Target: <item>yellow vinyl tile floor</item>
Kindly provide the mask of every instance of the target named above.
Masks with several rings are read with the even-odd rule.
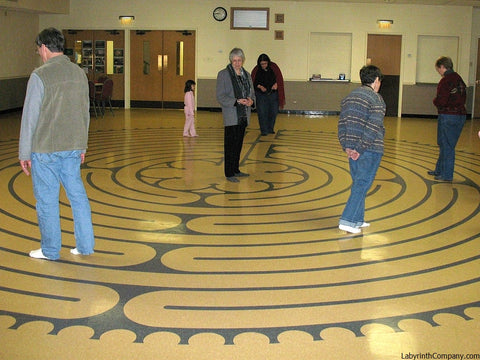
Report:
[[[91,203],[96,241],[95,253],[90,256],[73,256],[68,251],[75,246],[71,210],[62,190],[60,200],[63,243],[60,261],[46,261],[29,258],[29,251],[40,247],[31,179],[22,173],[17,161],[20,112],[0,115],[0,359],[171,359],[180,360],[269,359],[273,360],[480,359],[480,141],[477,136],[479,120],[467,120],[458,144],[454,183],[435,182],[426,172],[434,167],[439,150],[436,145],[436,119],[386,118],[385,154],[366,202],[366,220],[372,225],[356,236],[338,230],[338,220],[349,194],[350,180],[347,161],[336,137],[337,116],[278,115],[275,135],[260,136],[255,113],[246,134],[240,168],[251,176],[231,184],[223,177],[223,126],[220,112],[198,111],[196,118],[198,138],[182,137],[184,119],[183,110],[135,109],[115,109],[115,116],[92,117],[88,152],[82,172]]]

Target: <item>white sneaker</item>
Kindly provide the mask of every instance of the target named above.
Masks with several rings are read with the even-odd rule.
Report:
[[[48,261],[48,258],[43,254],[42,249],[36,249],[38,250],[34,250],[30,251],[29,256],[33,258],[40,259],[47,259]]]
[[[355,234],[357,234],[361,232],[361,229],[356,227],[353,227],[345,225],[339,225],[339,228],[340,230]]]
[[[365,228],[370,226],[370,223],[365,222],[364,221],[360,227],[361,228]]]
[[[70,250],[70,253],[74,255],[81,255],[81,253],[76,249],[78,248],[74,248]]]

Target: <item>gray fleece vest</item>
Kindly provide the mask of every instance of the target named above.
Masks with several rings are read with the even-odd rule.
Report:
[[[90,118],[89,111],[89,89],[86,75],[79,66],[71,62],[67,56],[61,55],[50,59],[43,65],[34,71],[42,80],[45,90],[38,123],[33,139],[32,152],[45,153],[74,150],[83,150],[87,148],[89,122]]]

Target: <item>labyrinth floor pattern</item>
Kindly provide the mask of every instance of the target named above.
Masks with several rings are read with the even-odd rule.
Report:
[[[338,220],[349,193],[350,180],[347,161],[336,141],[336,117],[279,116],[276,134],[261,138],[255,116],[246,136],[241,168],[252,175],[235,185],[223,178],[223,130],[220,113],[198,112],[197,117],[199,138],[182,138],[183,112],[171,110],[117,110],[114,117],[92,119],[89,147],[83,173],[91,203],[96,237],[96,253],[87,257],[72,256],[69,251],[74,245],[72,218],[67,199],[61,194],[63,245],[61,260],[54,262],[31,259],[27,253],[40,245],[30,178],[22,175],[17,158],[19,113],[0,116],[0,158],[0,359],[15,359],[408,359],[409,354],[480,354],[480,145],[477,120],[468,120],[458,146],[454,183],[435,182],[425,173],[434,166],[438,150],[435,143],[436,120],[386,118],[386,150],[376,180],[368,195],[366,218],[372,225],[360,235],[348,235],[338,230]]]

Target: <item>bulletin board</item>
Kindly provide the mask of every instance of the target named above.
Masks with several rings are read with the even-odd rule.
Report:
[[[314,74],[321,74],[322,78],[338,79],[340,73],[344,73],[347,80],[351,78],[352,39],[352,33],[333,33],[315,32],[310,34],[309,55],[309,62],[308,66],[309,72],[308,76],[310,77]]]
[[[269,8],[237,8],[231,7],[231,29],[264,30],[269,30]]]
[[[416,82],[419,83],[438,83],[440,77],[435,68],[435,63],[438,58],[442,56],[447,56],[451,58],[454,64],[454,69],[458,64],[459,37],[453,36],[443,36],[419,35],[418,38],[417,47]]]

